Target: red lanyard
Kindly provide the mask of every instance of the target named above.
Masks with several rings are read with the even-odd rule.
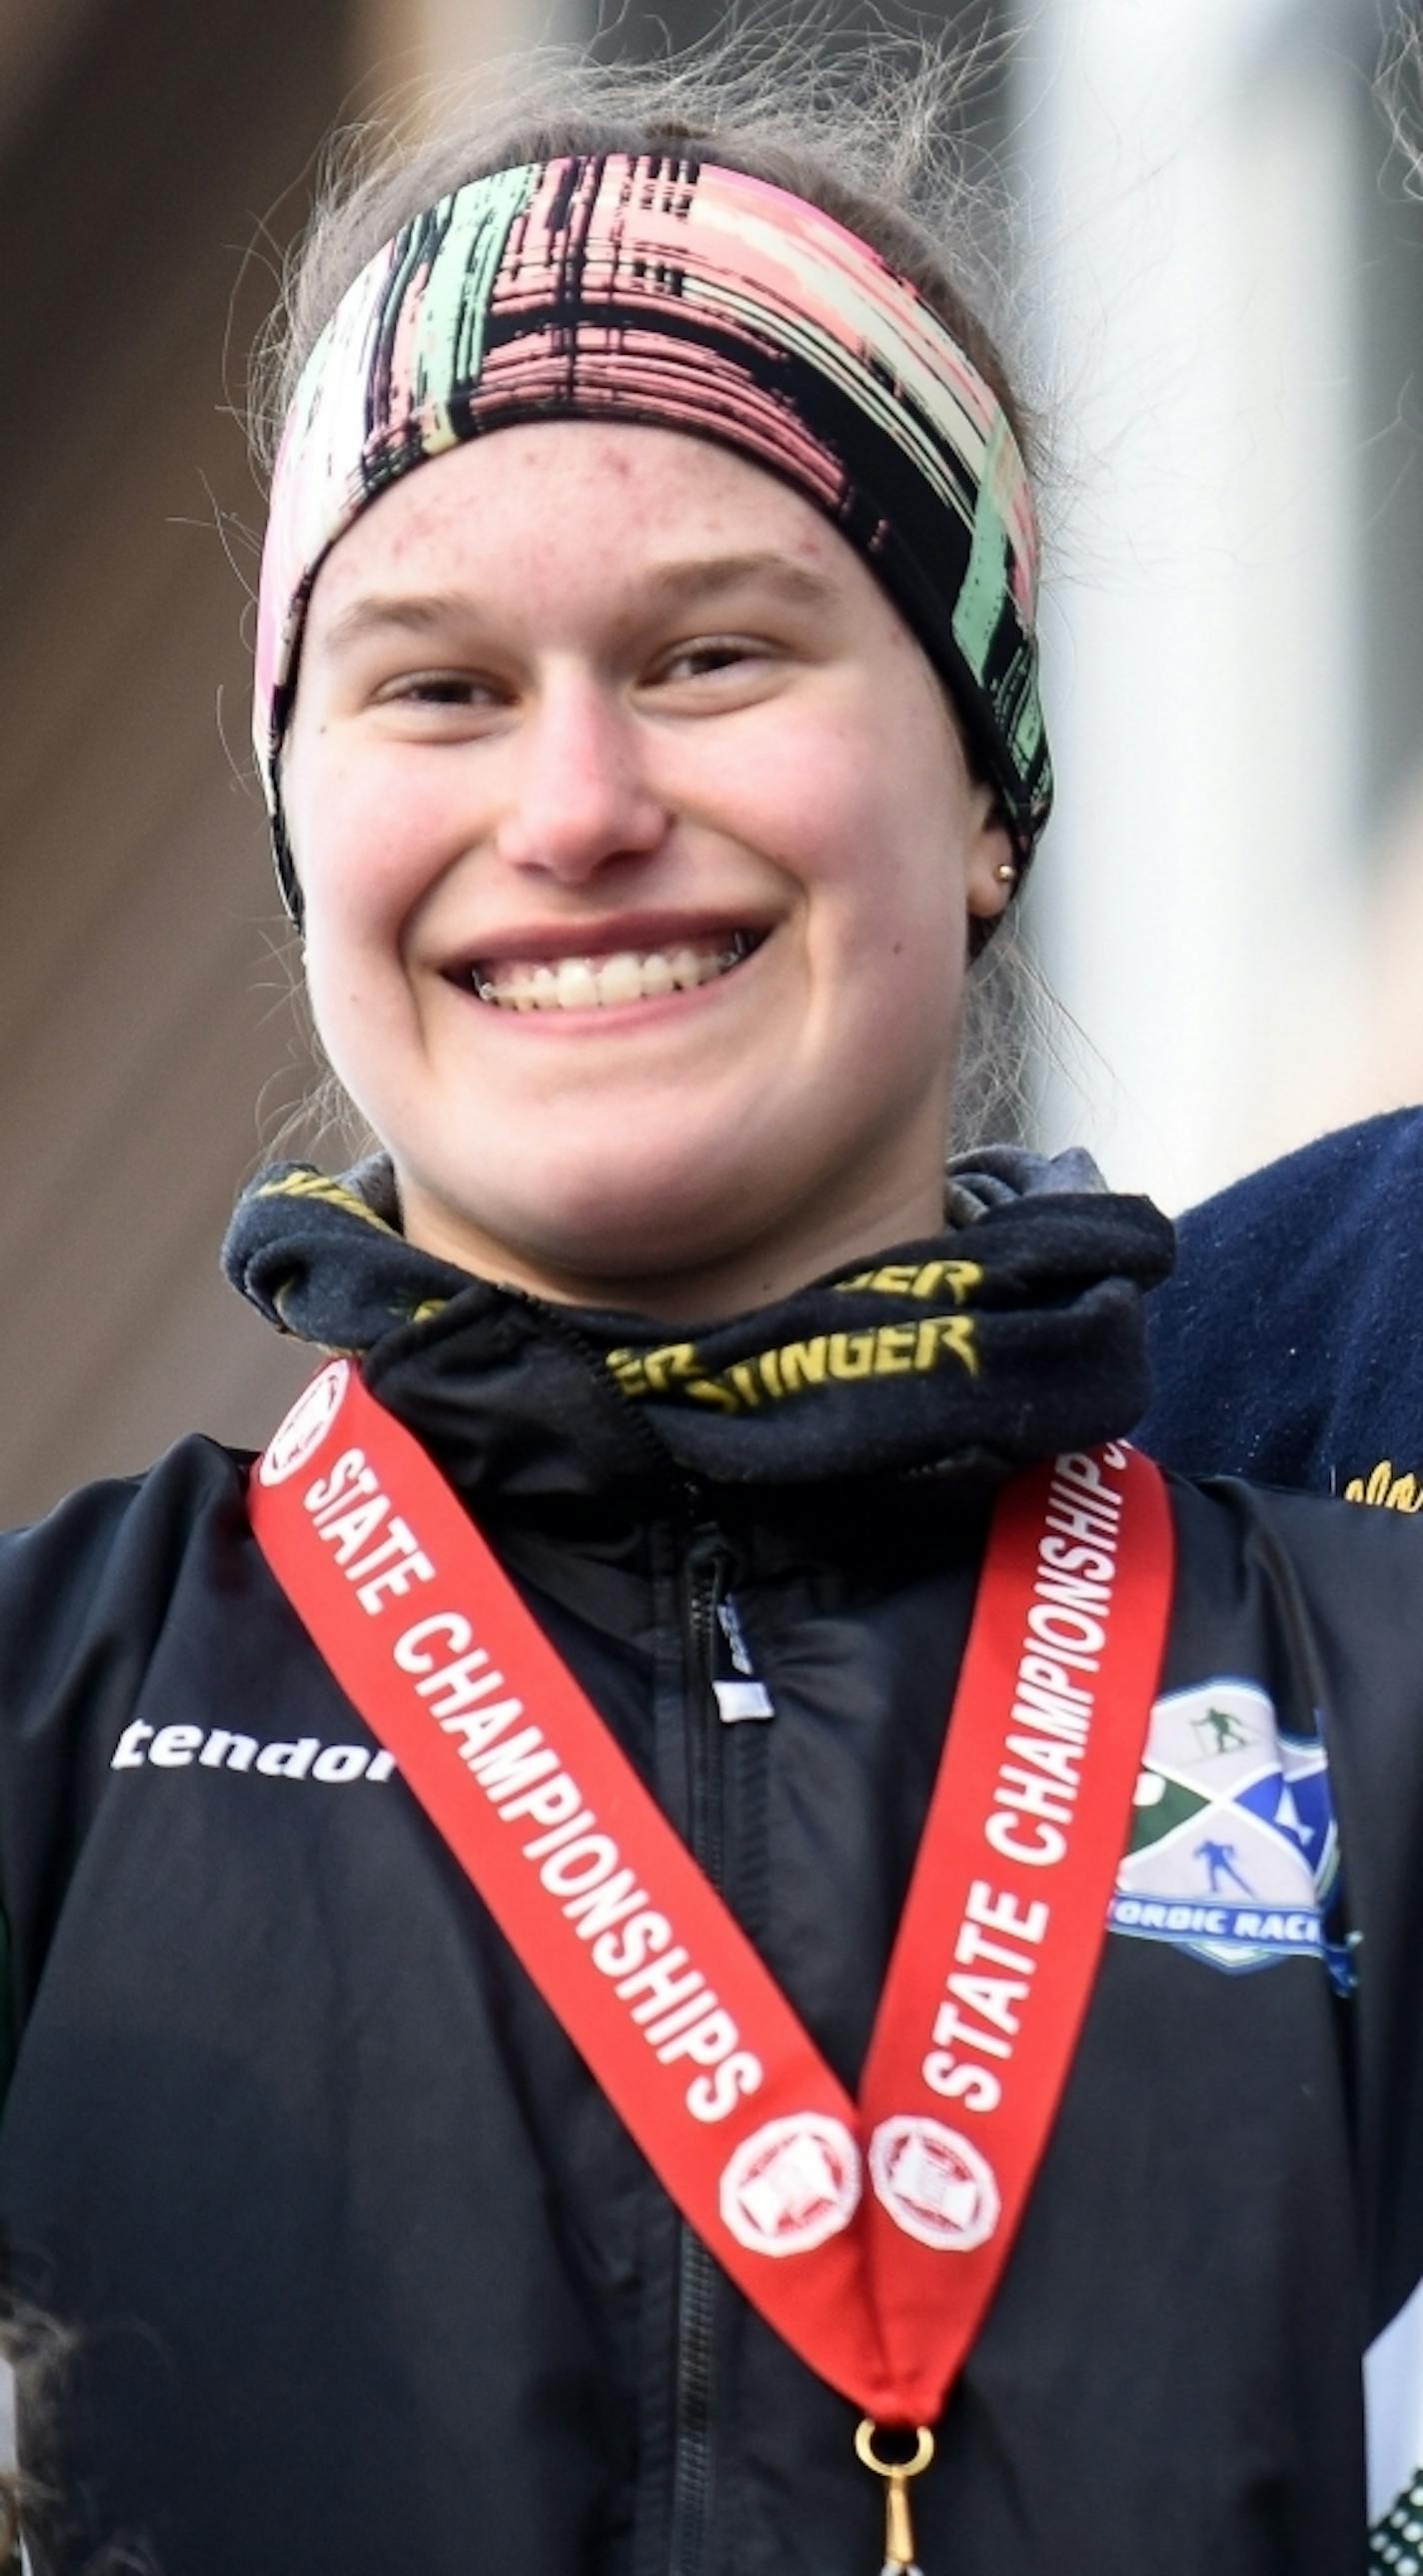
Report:
[[[838,2082],[783,1995],[421,1447],[340,1360],[323,1369],[289,1414],[251,1479],[251,1514],[258,1542],[332,1672],[401,1771],[690,2225],[776,2332],[880,2426],[935,2422],[1000,2277],[1056,2112],[1093,1983],[1164,1645],[1172,1586],[1172,1522],[1160,1474],[1126,1446],[1065,1458],[1019,1478],[1000,1497],[947,1739],[856,2105]]]

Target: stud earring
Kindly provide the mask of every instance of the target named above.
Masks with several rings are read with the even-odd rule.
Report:
[[[995,868],[995,876],[998,883],[1011,887],[1016,883],[1018,872],[1017,863],[1006,860]]]

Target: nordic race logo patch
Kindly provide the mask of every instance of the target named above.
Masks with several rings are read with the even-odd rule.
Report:
[[[1301,1954],[1325,1959],[1337,1983],[1349,1983],[1346,1954],[1329,1940],[1325,1919],[1339,1874],[1338,1838],[1324,1749],[1317,1740],[1282,1734],[1269,1696],[1257,1685],[1236,1679],[1219,1679],[1157,1701],[1135,1794],[1130,1838],[1109,1912],[1111,1930],[1170,1943],[1227,1972],[1254,1970]]]

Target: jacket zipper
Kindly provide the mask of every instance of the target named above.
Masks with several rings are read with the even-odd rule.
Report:
[[[680,2226],[674,2400],[674,2452],[669,2555],[670,2576],[700,2576],[708,2546],[713,2480],[714,2330],[717,2267],[700,2238],[684,2221]],[[685,1563],[684,1619],[689,1716],[688,1840],[691,1851],[713,1886],[720,1889],[724,1872],[724,1811],[721,1730],[713,1683],[718,1667],[717,1622],[731,1564],[726,1543],[716,1528],[701,1524],[694,1532]]]

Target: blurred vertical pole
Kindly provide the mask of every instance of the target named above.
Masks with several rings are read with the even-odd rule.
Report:
[[[1064,538],[1051,573],[1045,620],[1048,702],[1062,790],[1037,900],[1047,976],[1106,1062],[1085,1073],[1089,1102],[1057,1083],[1049,1103],[1050,1136],[1088,1141],[1116,1179],[1180,1204],[1330,1117],[1330,1062],[1351,1040],[1358,998],[1360,867],[1351,767],[1356,730],[1350,560],[1354,419],[1348,378],[1349,192],[1345,85],[1358,76],[1294,0],[1036,0],[1019,49],[1024,154],[1046,373],[1064,414]]]

